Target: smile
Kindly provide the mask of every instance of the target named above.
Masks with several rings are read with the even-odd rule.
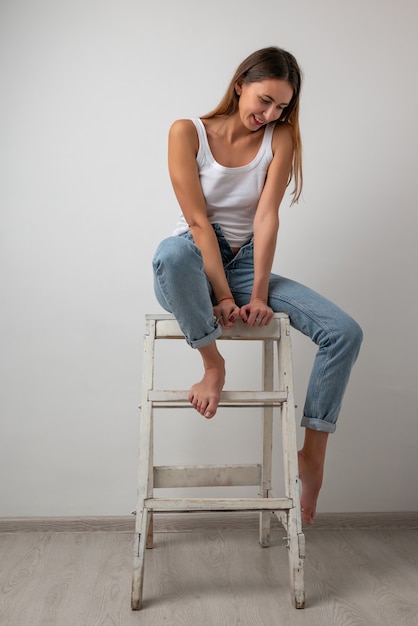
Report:
[[[253,121],[255,125],[260,126],[264,125],[265,123],[266,122],[259,119],[254,115],[253,116]]]

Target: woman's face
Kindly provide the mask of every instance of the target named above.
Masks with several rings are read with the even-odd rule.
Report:
[[[239,102],[239,112],[242,122],[246,128],[254,131],[271,122],[277,121],[285,108],[291,101],[293,94],[293,89],[287,81],[276,79],[266,79],[260,82],[236,84],[236,91],[240,97]]]

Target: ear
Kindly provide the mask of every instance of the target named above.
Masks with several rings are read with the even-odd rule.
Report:
[[[236,81],[234,88],[236,93],[238,97],[241,95],[242,91],[242,79],[240,79]]]

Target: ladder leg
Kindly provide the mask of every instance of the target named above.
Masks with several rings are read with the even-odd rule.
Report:
[[[146,544],[146,548],[148,549],[152,549],[154,544],[153,543],[153,512],[149,512],[148,515],[148,527]]]
[[[155,321],[147,320],[144,338],[142,388],[140,420],[140,437],[138,471],[138,476],[137,480],[138,490],[136,513],[136,522],[134,544],[134,557],[132,583],[131,608],[138,611],[142,605],[142,595],[146,546],[149,542],[148,533],[149,527],[152,538],[151,514],[145,506],[145,501],[152,491],[153,485],[152,471],[153,455],[153,422],[152,405],[148,398],[148,390],[153,388],[153,384],[155,333]]]
[[[135,532],[134,553],[134,563],[132,583],[131,606],[132,610],[140,610],[142,607],[142,596],[144,575],[145,553],[147,536],[148,510],[144,507],[142,514],[137,515],[137,520]]]
[[[145,558],[145,551],[149,544],[150,540],[149,533],[152,541],[152,514],[145,506],[145,499],[148,493],[149,472],[148,449],[149,437],[145,437],[146,428],[143,427],[140,447],[139,464],[138,496],[136,512],[136,521],[134,543],[134,555],[132,583],[131,608],[134,610],[140,610],[142,605],[142,595],[144,574]],[[146,405],[145,410],[141,410],[141,417],[144,412],[145,416],[141,421],[145,426],[150,423],[151,415],[150,407]]]
[[[262,451],[262,470],[260,496],[267,499],[271,490],[272,470],[272,451],[273,429],[273,406],[266,406],[263,408]],[[262,368],[263,378],[263,391],[271,391],[274,387],[274,342],[270,340],[263,342]],[[261,546],[266,547],[270,546],[271,520],[271,512],[263,510],[260,514],[260,522],[259,539]]]
[[[142,605],[142,595],[146,547],[152,542],[152,513],[145,507],[145,499],[147,498],[149,489],[149,456],[151,453],[149,446],[151,440],[150,435],[150,430],[152,423],[152,411],[149,402],[141,410],[140,448],[139,455],[138,486],[138,495],[136,513],[136,521],[134,543],[134,557],[132,583],[131,608],[134,610],[140,610]]]
[[[147,484],[147,497],[152,498],[154,494],[154,438],[153,415],[152,407],[150,410],[150,423],[151,425],[149,433],[149,443],[148,447],[149,453],[148,469]],[[148,527],[146,543],[147,549],[152,549],[154,544],[154,516],[152,511],[148,511]]]
[[[297,533],[297,518],[295,509],[290,509],[287,524],[289,568],[291,594],[294,607],[302,610],[305,606],[304,568],[305,544],[304,533]]]
[[[286,525],[289,556],[289,567],[291,591],[293,604],[297,608],[305,608],[304,574],[305,539],[302,529],[299,486],[295,412],[293,385],[292,360],[289,320],[281,320],[282,328],[278,351],[280,389],[287,389],[287,401],[283,404],[281,413],[282,421],[282,437],[285,487],[286,495],[292,499],[294,505],[288,512]]]
[[[270,547],[271,523],[271,512],[267,511],[261,511],[260,514],[260,535],[259,542],[262,547]]]

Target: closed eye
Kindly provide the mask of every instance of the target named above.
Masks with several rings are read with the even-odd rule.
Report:
[[[261,103],[262,102],[265,105],[270,105],[272,102],[272,100],[267,99],[260,96],[259,98]],[[289,105],[285,104],[278,104],[276,108],[281,111],[282,111]]]

